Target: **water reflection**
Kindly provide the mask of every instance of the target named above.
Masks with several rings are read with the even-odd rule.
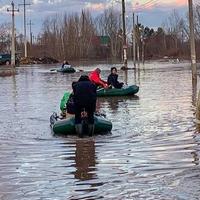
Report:
[[[197,152],[191,152],[192,155],[194,159],[193,163],[196,165],[199,165],[199,154],[198,156]]]
[[[76,170],[74,175],[76,179],[78,179],[82,181],[87,180],[94,179],[96,176],[94,172],[95,172],[96,159],[95,154],[95,143],[93,139],[77,139],[75,145],[76,145],[75,156],[75,164]]]
[[[197,80],[193,80],[192,83],[192,102],[193,106],[196,106],[197,96]]]
[[[138,68],[136,68],[132,70],[124,70],[123,73],[123,82],[126,84],[130,83],[131,81],[131,83],[136,85],[140,85],[140,78],[141,70],[143,71],[141,72],[145,72],[145,68],[142,69]]]
[[[124,70],[123,79],[124,77],[124,83],[127,84],[128,80],[128,71],[126,70]]]
[[[194,133],[193,140],[194,138],[194,143],[198,144],[197,145],[195,151],[191,152],[192,155],[194,159],[193,163],[196,165],[199,165],[199,161],[200,147],[200,134],[196,133],[195,135]]]
[[[119,199],[163,199],[167,200],[176,199],[199,199],[199,160],[199,134],[194,134],[194,108],[190,101],[195,99],[195,88],[192,98],[191,85],[191,70],[186,68],[174,69],[174,65],[168,67],[159,64],[146,66],[146,71],[141,69],[127,71],[128,84],[139,84],[140,88],[138,96],[98,98],[100,109],[105,110],[106,117],[113,122],[113,134],[80,139],[74,136],[68,136],[64,143],[52,136],[49,127],[49,117],[53,111],[59,111],[59,103],[65,90],[71,90],[71,82],[78,79],[80,72],[69,75],[64,75],[57,73],[49,73],[51,66],[26,67],[17,69],[17,76],[0,78],[1,88],[0,103],[0,137],[1,141],[0,156],[1,161],[0,186],[0,199],[13,199],[17,200],[28,199]],[[103,68],[102,78],[106,79],[109,73],[110,65],[93,65],[89,68],[84,66],[86,73],[97,67]],[[119,74],[121,79],[124,72],[120,70]]]
[[[12,69],[4,69],[6,70],[2,69],[4,70],[0,70],[0,77],[3,77],[12,76],[16,74],[16,70],[14,68]]]
[[[122,107],[121,106],[122,104],[124,108],[125,107],[130,103],[135,103],[139,100],[139,96],[135,95],[131,96],[118,96],[120,97],[116,96],[111,98],[109,97],[99,98],[97,101],[98,108],[105,104],[108,104],[108,106],[114,113],[116,112],[117,114],[118,109]]]
[[[17,112],[17,103],[16,99],[18,94],[17,93],[17,86],[15,74],[13,75],[12,76],[12,81],[13,85],[12,83],[13,88],[12,89],[13,93],[12,97],[13,96],[14,107],[14,111]]]
[[[134,84],[140,84],[140,78],[141,70],[144,71],[146,70],[144,69],[137,68],[133,70],[124,70],[123,73],[123,80],[125,84],[129,84],[128,83],[130,79],[132,83],[132,80],[134,80]]]

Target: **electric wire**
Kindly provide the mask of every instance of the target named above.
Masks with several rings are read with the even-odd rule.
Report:
[[[150,7],[156,4],[157,3],[162,2],[159,0],[149,0],[149,1],[143,4],[137,6],[136,9],[145,9]]]

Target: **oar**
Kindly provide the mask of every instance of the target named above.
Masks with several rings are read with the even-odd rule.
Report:
[[[105,88],[102,87],[102,88],[97,89],[97,92],[104,90]]]
[[[58,69],[50,69],[50,71],[56,71]]]
[[[97,92],[101,91],[105,89],[106,90],[111,89],[113,87],[110,85],[109,84],[108,88],[104,88],[104,87],[98,89]]]

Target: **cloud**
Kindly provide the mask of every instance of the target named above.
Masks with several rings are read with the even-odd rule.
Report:
[[[9,5],[5,5],[0,7],[0,12],[3,13],[7,13],[7,9],[10,9],[12,7]]]
[[[26,3],[30,3],[31,5],[27,7],[27,22],[31,19],[34,24],[33,31],[40,32],[42,24],[44,19],[50,15],[68,13],[66,14],[77,13],[81,13],[82,9],[88,9],[94,17],[101,13],[106,9],[112,7],[120,12],[121,12],[121,0],[26,0]],[[138,11],[140,16],[141,22],[147,25],[155,26],[155,27],[162,23],[161,22],[169,13],[172,9],[176,9],[183,13],[187,12],[182,10],[187,8],[187,0],[125,0],[126,4],[126,14],[131,16],[134,11]],[[10,13],[6,12],[7,8],[11,8],[10,4],[11,0],[0,0],[0,11],[1,16],[0,23],[4,21],[11,21]],[[20,7],[20,13],[16,13],[16,26],[21,30],[23,30],[23,7]],[[23,3],[23,0],[13,0],[18,9],[18,4]]]
[[[158,0],[146,1],[148,0],[144,1],[145,0],[139,1],[139,0],[135,2],[131,1],[133,2],[130,3],[132,7],[133,10],[138,11],[142,11],[155,9],[159,8],[166,9],[172,8],[174,9],[187,6],[187,0],[168,0],[162,1]]]
[[[187,6],[188,2],[187,0],[167,0],[169,1],[165,1],[163,4],[166,5],[168,5],[174,7],[174,8],[179,7]],[[162,5],[161,3],[158,5]]]
[[[95,11],[103,10],[107,7],[106,4],[100,3],[91,3],[87,2],[85,6],[85,8],[87,8],[91,9]]]
[[[32,0],[32,3],[35,4],[39,4],[43,3],[43,0]]]
[[[50,4],[53,4],[62,3],[62,0],[48,0],[49,5]]]
[[[187,5],[187,1],[183,0],[177,0],[175,1],[176,5],[181,6],[186,6]]]

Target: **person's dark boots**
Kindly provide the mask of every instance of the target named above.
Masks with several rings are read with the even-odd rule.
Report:
[[[82,124],[76,124],[75,126],[75,130],[77,134],[79,137],[83,137],[82,128]]]
[[[88,124],[88,132],[89,136],[92,136],[94,133],[94,124]]]

